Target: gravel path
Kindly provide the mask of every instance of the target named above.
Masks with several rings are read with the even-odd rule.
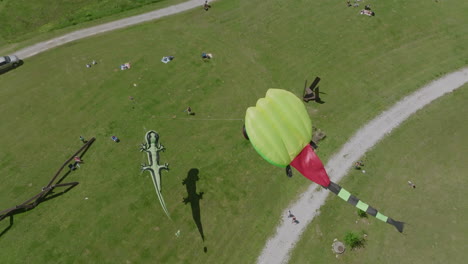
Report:
[[[337,183],[345,176],[356,160],[359,160],[368,150],[374,146],[386,135],[417,111],[433,101],[447,93],[451,92],[468,82],[468,67],[452,73],[434,81],[401,100],[388,110],[382,113],[363,127],[357,131],[355,135],[334,155],[331,158],[325,167],[332,181]],[[312,184],[305,192],[301,194],[298,200],[283,212],[281,224],[277,227],[276,234],[268,240],[261,254],[257,260],[257,264],[266,264],[287,263],[289,259],[289,254],[305,229],[315,216],[319,214],[319,209],[324,203],[329,191],[321,188],[316,191],[318,185]],[[286,218],[288,209],[296,216],[300,223],[296,225],[292,224],[290,218]],[[383,228],[389,228],[389,232],[396,232],[390,227],[383,226]]]
[[[25,59],[32,56],[58,46],[80,39],[106,32],[114,30],[157,19],[166,16],[182,12],[197,7],[202,11],[202,6],[205,0],[189,0],[189,1],[150,12],[126,18],[111,22],[88,28],[72,32],[62,36],[27,47],[14,53],[16,55],[21,59]]]

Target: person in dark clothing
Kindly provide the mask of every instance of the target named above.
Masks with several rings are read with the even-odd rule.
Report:
[[[204,10],[206,11],[210,10],[208,9],[211,8],[211,5],[208,4],[208,0],[207,2],[206,0],[203,6]]]

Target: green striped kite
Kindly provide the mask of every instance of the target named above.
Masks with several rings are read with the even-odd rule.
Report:
[[[259,99],[255,107],[249,107],[246,112],[244,132],[244,136],[249,139],[255,150],[266,160],[273,165],[281,167],[286,167],[288,175],[292,175],[290,171],[290,166],[294,167],[305,177],[329,190],[342,199],[382,221],[390,224],[396,227],[399,232],[403,232],[404,223],[395,220],[382,214],[372,207],[361,201],[337,184],[331,181],[321,161],[314,151],[312,145],[312,126],[311,121],[304,105],[294,94],[285,90],[277,89],[269,89],[266,94],[265,98]]]

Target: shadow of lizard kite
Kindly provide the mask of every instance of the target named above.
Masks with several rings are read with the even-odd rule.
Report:
[[[205,237],[204,235],[203,228],[201,220],[200,207],[200,201],[203,197],[204,192],[197,193],[197,188],[196,183],[199,179],[198,172],[199,174],[199,170],[193,167],[188,173],[187,178],[183,180],[182,184],[186,186],[187,193],[187,197],[183,198],[183,203],[186,204],[190,203],[192,211],[192,216],[195,223],[198,229],[202,239],[204,241]]]

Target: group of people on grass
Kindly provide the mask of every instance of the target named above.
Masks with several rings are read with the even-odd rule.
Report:
[[[375,13],[374,12],[370,10],[370,6],[368,10],[367,7],[369,6],[366,6],[366,9],[360,11],[360,14],[370,16],[375,16]]]
[[[86,66],[87,68],[91,68],[92,65],[96,65],[97,63],[94,59],[91,63],[87,63]]]
[[[83,162],[80,157],[79,158],[78,156],[74,157],[75,164],[70,164],[69,167],[72,170],[76,170],[74,169],[79,168],[79,164]],[[206,60],[210,59],[214,56],[210,53],[207,53],[203,52],[202,55],[202,59]],[[123,70],[130,69],[131,66],[129,62],[128,62],[121,65],[120,64],[120,69]],[[162,62],[166,63],[173,60],[175,56],[165,56],[167,57],[163,57]],[[192,110],[190,106],[189,106],[183,111],[185,112],[189,115],[193,115],[195,114]],[[211,7],[206,0],[203,6],[204,10],[208,11]],[[89,69],[92,65],[96,65],[98,63],[94,60],[90,63],[85,65]],[[119,138],[115,136],[111,136],[112,140],[117,143],[121,141]],[[87,142],[83,136],[80,136],[80,141],[85,144],[87,143]],[[133,100],[134,98],[130,96],[130,100]]]
[[[365,8],[366,9],[361,10],[360,13],[361,15],[374,16],[375,16],[375,14],[371,9],[370,5],[366,5]],[[353,6],[354,7],[359,7],[359,4],[356,2],[361,0],[355,0],[354,4],[351,4],[350,0],[347,0],[347,6],[349,7]]]

